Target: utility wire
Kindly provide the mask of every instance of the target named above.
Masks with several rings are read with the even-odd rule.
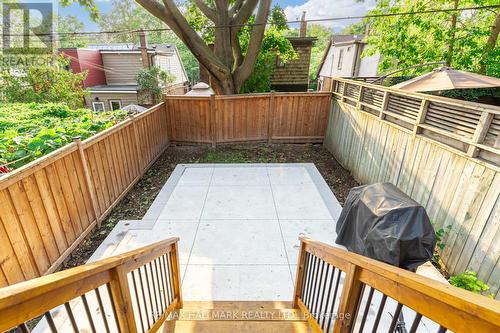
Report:
[[[433,9],[417,11],[390,13],[372,14],[356,16],[348,16],[319,19],[311,19],[303,21],[297,20],[287,21],[286,24],[294,24],[304,22],[309,23],[313,23],[333,21],[359,19],[389,17],[414,15],[438,13],[443,13],[458,12],[474,10],[495,9],[500,8],[500,4],[496,5],[481,6],[457,8]],[[138,33],[142,31],[147,32],[173,31],[169,28],[157,28],[155,29],[123,30],[100,31],[96,32],[61,32],[39,33],[35,36],[50,36],[54,35],[65,36],[90,36],[99,35],[122,34]],[[230,24],[224,25],[214,25],[206,27],[215,29],[220,28],[243,27],[247,26],[249,27],[272,24],[270,21],[263,23]],[[31,36],[35,34],[4,34],[4,36]]]

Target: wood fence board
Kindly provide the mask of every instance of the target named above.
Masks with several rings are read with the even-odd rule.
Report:
[[[58,212],[50,186],[46,176],[45,170],[42,169],[35,172],[34,175],[40,194],[48,220],[50,224],[50,227],[54,235],[55,241],[58,248],[60,255],[67,249],[68,245],[68,241],[66,237],[65,233],[61,225],[61,220],[59,216]]]
[[[495,176],[495,172],[482,166],[476,166],[476,176],[474,178],[476,179],[474,188],[469,189],[467,195],[464,197],[468,200],[467,204],[462,204],[462,208],[458,217],[462,222],[460,231],[456,233],[456,238],[453,244],[447,244],[451,249],[448,261],[448,265],[451,270],[456,271],[456,265],[463,251],[467,238],[473,237],[473,229],[481,230],[482,226],[476,224],[476,220],[483,205],[484,200],[487,198],[488,190],[492,188],[492,183]],[[492,207],[488,207],[490,212]],[[477,237],[474,241],[477,242]]]
[[[9,284],[13,284],[24,281],[25,277],[22,270],[15,252],[15,250],[11,244],[8,234],[4,227],[5,222],[0,224],[0,241],[2,245],[2,251],[0,252],[1,272],[3,277],[1,280],[5,281]]]
[[[36,266],[32,251],[24,233],[19,219],[11,202],[10,195],[7,190],[0,190],[0,204],[1,220],[8,236],[9,241],[15,252],[24,275],[26,279],[30,279],[39,276],[38,266]],[[7,280],[15,279],[15,277],[6,276]],[[2,245],[8,246],[8,243],[2,243]],[[8,274],[5,270],[4,274]]]
[[[54,199],[61,225],[67,240],[68,244],[73,242],[77,238],[75,229],[72,224],[71,218],[64,195],[62,189],[58,175],[54,165],[50,165],[45,168],[46,176],[50,186],[50,190],[54,197]]]
[[[22,182],[33,218],[36,222],[37,228],[39,232],[48,258],[51,264],[57,260],[60,254],[47,216],[43,206],[42,200],[33,175],[31,175],[22,179]]]
[[[27,244],[29,245],[34,261],[38,267],[38,271],[43,272],[47,270],[50,266],[50,261],[47,255],[45,247],[37,225],[29,204],[28,199],[24,190],[22,183],[18,182],[19,183],[12,184],[8,189],[12,203],[21,225],[23,233],[26,237]]]
[[[486,195],[475,221],[471,232],[468,236],[467,241],[462,251],[464,254],[473,253],[472,258],[466,255],[460,256],[456,267],[455,268],[456,271],[462,271],[468,268],[478,271],[479,267],[477,257],[479,252],[481,257],[484,258],[485,253],[484,244],[491,244],[494,240],[493,238],[500,224],[500,210],[499,206],[500,188],[500,174],[494,174],[494,179],[490,187],[486,190]]]
[[[79,218],[80,226],[82,231],[90,224],[90,220],[86,209],[84,200],[83,196],[83,192],[80,186],[76,172],[76,169],[71,156],[63,158],[62,162],[64,162],[65,167],[65,171],[68,176],[69,183],[66,184],[68,192],[72,192],[76,205],[76,214]],[[64,183],[63,186],[64,189]]]

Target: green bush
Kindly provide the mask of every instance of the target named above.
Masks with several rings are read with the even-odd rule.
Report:
[[[72,141],[73,137],[78,136],[84,139],[115,124],[126,117],[126,113],[122,111],[95,113],[88,109],[79,109],[73,110],[65,104],[53,103],[44,104],[34,103],[0,103],[0,165],[16,161],[8,168],[17,168],[33,160],[67,144]]]
[[[489,290],[489,286],[482,281],[477,278],[477,272],[469,270],[462,273],[452,276],[449,280],[450,284],[463,289],[471,291],[475,293],[482,294]],[[493,297],[490,294],[489,297]]]

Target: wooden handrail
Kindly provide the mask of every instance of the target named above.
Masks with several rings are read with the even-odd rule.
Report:
[[[297,269],[297,276],[295,288],[294,303],[297,307],[305,307],[299,291],[303,288],[304,275],[306,270],[305,258],[307,253],[345,273],[344,286],[339,300],[340,304],[337,314],[340,319],[335,321],[334,332],[346,332],[350,330],[356,317],[356,302],[362,290],[362,285],[371,287],[401,304],[444,327],[455,332],[492,332],[500,330],[500,302],[450,285],[439,282],[393,266],[307,238],[300,237],[301,247]],[[318,321],[311,317],[311,321],[318,327]],[[346,313],[352,314],[349,318],[341,315]]]
[[[180,281],[180,268],[178,258],[177,247],[178,237],[173,237],[129,252],[70,269],[23,282],[0,289],[0,331],[4,331],[33,319],[60,305],[64,304],[92,290],[109,283],[113,302],[117,310],[118,324],[123,332],[136,332],[133,310],[131,304],[131,298],[127,278],[127,274],[147,264],[165,254],[171,254],[172,259],[171,272],[167,272],[173,277],[173,294],[174,301],[166,312],[182,306],[182,301]],[[159,319],[165,319],[169,313],[164,313]]]

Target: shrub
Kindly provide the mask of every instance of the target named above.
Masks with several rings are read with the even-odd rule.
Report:
[[[489,286],[485,283],[477,278],[477,272],[469,270],[462,273],[452,276],[449,280],[450,284],[463,289],[471,291],[475,293],[482,294],[489,290]],[[490,297],[494,296],[491,293],[489,296]]]
[[[126,117],[126,113],[122,111],[95,113],[88,109],[79,109],[73,110],[65,104],[55,103],[44,104],[34,103],[5,103],[0,105],[0,165],[17,161],[9,166],[10,169],[19,167],[35,159],[63,146],[72,141],[73,137],[78,136],[84,139],[100,131],[109,127]]]

